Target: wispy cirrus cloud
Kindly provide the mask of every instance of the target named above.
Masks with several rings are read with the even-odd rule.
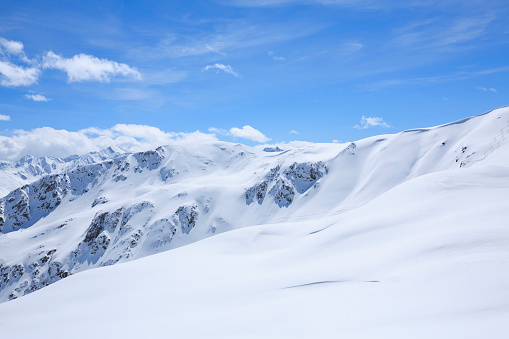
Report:
[[[344,6],[365,6],[374,1],[366,0],[315,0],[233,0],[231,1],[224,1],[231,5],[241,7],[275,7],[291,5],[302,4],[333,5]]]
[[[490,92],[497,93],[497,90],[494,88],[487,88],[479,86],[477,87],[476,88],[476,89],[481,90],[486,92]]]
[[[396,43],[404,47],[410,47],[418,49],[441,48],[449,47],[473,40],[479,37],[485,33],[488,26],[495,18],[494,16],[478,16],[474,17],[461,17],[453,19],[447,18],[447,20],[431,19],[413,23],[396,31],[397,35],[395,39]]]
[[[346,42],[341,45],[340,52],[343,55],[350,55],[356,53],[360,51],[364,48],[364,45],[362,43],[358,42]]]
[[[11,119],[12,118],[8,115],[6,115],[0,114],[0,121],[10,121]]]
[[[359,125],[355,125],[354,128],[357,129],[366,129],[371,127],[375,127],[390,128],[391,126],[385,122],[383,120],[381,117],[368,117],[362,116],[361,120]]]
[[[128,52],[129,55],[143,59],[177,58],[186,57],[190,57],[209,54],[214,54],[225,55],[222,49],[237,41],[232,37],[228,39],[224,32],[218,34],[210,33],[203,36],[193,36],[193,39],[189,41],[186,36],[179,36],[172,34],[167,34],[160,38],[159,42],[153,46],[145,46],[133,49]]]
[[[280,56],[276,56],[273,51],[269,51],[268,54],[269,56],[273,58],[273,60],[278,61],[285,61],[286,59],[284,57]]]
[[[185,58],[200,56],[228,55],[231,51],[239,51],[247,48],[294,40],[314,34],[325,28],[327,24],[310,20],[303,23],[302,19],[295,21],[288,20],[283,23],[266,22],[262,23],[231,19],[228,24],[224,26],[224,21],[212,21],[208,23],[212,29],[193,35],[184,35],[160,33],[155,38],[160,40],[154,46],[144,46],[130,49],[127,55],[132,58],[144,61],[152,59]]]
[[[215,63],[217,64],[209,65],[208,65],[201,70],[203,71],[214,70],[214,68],[218,74],[220,70],[224,72],[232,75],[240,79],[241,77],[241,75],[233,70],[233,69],[230,65],[226,65],[219,63]]]
[[[174,83],[181,81],[187,77],[187,72],[183,71],[179,71],[171,69],[166,69],[148,70],[142,69],[143,79],[144,83],[151,85],[162,85]]]
[[[226,0],[222,2],[232,6],[243,7],[278,7],[296,5],[317,5],[321,6],[325,5],[329,6],[346,7],[362,9],[381,10],[398,8],[419,7],[427,6],[439,2],[432,0],[427,1],[397,0],[388,1],[370,0]]]
[[[390,79],[371,83],[364,86],[367,90],[374,91],[396,86],[419,85],[423,85],[435,83],[443,83],[464,80],[476,77],[498,73],[507,72],[509,71],[509,66],[504,66],[502,67],[473,71],[463,71],[445,75],[400,79]]]

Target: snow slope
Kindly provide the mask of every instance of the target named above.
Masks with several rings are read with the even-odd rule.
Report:
[[[218,143],[210,145],[178,144],[143,153],[128,155],[93,167],[99,170],[87,181],[89,169],[59,174],[64,185],[53,185],[56,198],[40,199],[31,187],[26,188],[28,206],[40,206],[52,199],[61,200],[41,217],[35,212],[26,222],[3,231],[0,240],[0,256],[7,279],[2,286],[3,300],[27,294],[30,284],[51,285],[29,295],[0,305],[0,329],[10,338],[47,337],[118,337],[191,338],[228,337],[377,338],[506,338],[509,334],[509,207],[509,145],[509,108],[501,108],[480,116],[447,125],[370,138],[346,145],[315,145],[278,152],[267,152],[241,145]],[[122,265],[109,265],[141,257],[145,257]],[[37,193],[47,186],[37,182]]]

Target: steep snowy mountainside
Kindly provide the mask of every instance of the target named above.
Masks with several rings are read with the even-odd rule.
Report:
[[[12,162],[0,162],[0,197],[3,197],[11,191],[17,188],[35,181],[40,178],[47,175],[59,173],[80,166],[101,162],[109,159],[113,159],[121,156],[126,153],[118,147],[109,147],[99,152],[91,152],[82,156],[73,155],[65,158],[45,157],[36,157],[28,155],[21,158],[20,160]]]
[[[0,305],[2,335],[11,339],[40,337],[63,338],[88,338],[92,335],[101,338],[168,338],[352,338],[421,339],[478,338],[505,339],[509,331],[509,296],[507,288],[509,281],[509,208],[509,166],[489,163],[485,166],[469,166],[420,176],[391,189],[363,206],[337,215],[324,215],[302,220],[254,226],[231,231],[176,249],[123,264],[90,270],[72,276],[30,295]],[[84,329],[83,321],[92,315],[96,321],[88,321]]]
[[[471,168],[508,165],[509,146],[506,138],[509,131],[509,108],[501,108],[485,114],[447,125],[380,136],[344,144],[310,144],[296,148],[264,150],[225,142],[203,143],[177,142],[150,151],[112,156],[72,159],[73,164],[14,190],[0,200],[0,301],[18,298],[68,276],[91,268],[111,265],[189,244],[216,234],[248,226],[292,222],[309,222],[319,218],[331,218],[359,208],[404,183],[427,174],[447,171],[460,172]]]

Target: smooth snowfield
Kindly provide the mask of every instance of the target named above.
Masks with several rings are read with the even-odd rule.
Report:
[[[462,169],[426,175],[400,185],[360,208],[335,216],[312,220],[250,227],[229,232],[183,247],[127,263],[87,271],[67,278],[25,297],[0,305],[0,327],[4,338],[274,338],[507,338],[509,334],[509,231],[509,168],[491,165],[481,169]]]

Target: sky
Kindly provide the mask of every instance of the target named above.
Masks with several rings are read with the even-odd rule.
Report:
[[[4,1],[0,3],[0,160],[14,160],[27,154],[61,156],[90,151],[113,145],[129,149],[150,147],[180,139],[205,141],[222,140],[249,144],[287,144],[295,141],[318,142],[348,142],[379,134],[396,133],[406,129],[435,126],[482,113],[509,103],[509,2],[497,0],[442,1],[426,0],[388,1],[358,0],[217,0],[213,1]]]

